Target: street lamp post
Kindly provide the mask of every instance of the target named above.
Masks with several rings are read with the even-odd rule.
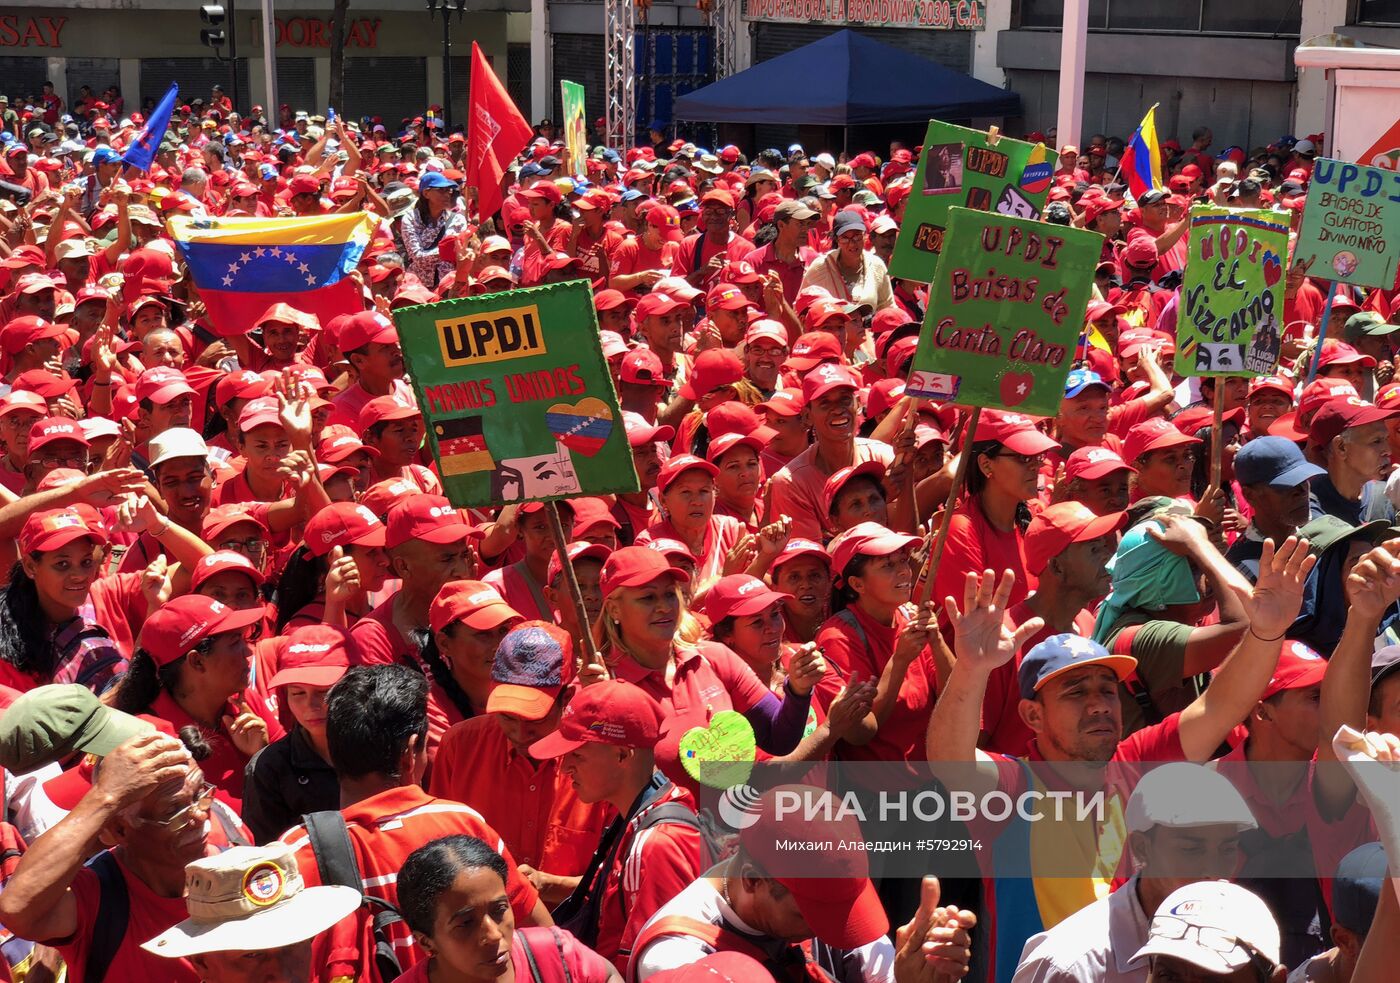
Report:
[[[451,114],[452,91],[451,43],[450,14],[455,11],[461,21],[466,5],[466,0],[426,0],[428,11],[431,19],[440,9],[442,13],[443,106],[442,123],[444,129],[450,124]]]

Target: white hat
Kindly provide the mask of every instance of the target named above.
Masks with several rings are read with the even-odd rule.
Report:
[[[1233,825],[1242,830],[1257,828],[1257,822],[1248,805],[1231,781],[1213,769],[1187,762],[1161,764],[1144,775],[1132,793],[1125,810],[1126,825],[1130,832],[1146,832],[1157,826],[1180,828],[1221,825]]]
[[[870,230],[871,234],[883,234],[898,231],[899,227],[898,223],[888,215],[882,214],[875,217],[872,222]]]
[[[84,238],[70,238],[58,244],[55,250],[55,257],[57,261],[61,261],[78,258],[90,258],[94,255]]]
[[[338,885],[306,888],[292,851],[286,844],[274,842],[262,847],[235,846],[217,855],[192,862],[186,866],[186,905],[191,917],[141,945],[151,953],[173,959],[209,952],[279,949],[314,937],[357,909],[362,897],[354,888]]]
[[[153,468],[171,459],[186,457],[199,457],[208,460],[209,450],[201,435],[193,429],[182,427],[168,429],[150,439],[151,458],[149,466]]]
[[[819,165],[830,171],[834,171],[836,165],[834,159],[831,154],[823,152],[810,159],[812,164]]]
[[[92,417],[78,421],[84,437],[90,442],[101,437],[114,436],[120,436],[122,430],[117,422],[105,417]]]
[[[1294,145],[1293,150],[1297,154],[1315,153],[1316,148],[1313,142],[1307,138],[1298,140]]]
[[[1281,941],[1277,922],[1267,906],[1259,897],[1246,889],[1225,881],[1201,881],[1178,888],[1162,902],[1152,920],[1147,941],[1132,958],[1129,965],[1140,964],[1150,956],[1168,956],[1213,973],[1230,973],[1252,964],[1252,953],[1260,954],[1275,966],[1279,965]]]

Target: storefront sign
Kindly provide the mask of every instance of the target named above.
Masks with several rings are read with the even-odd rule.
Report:
[[[906,386],[906,395],[967,406],[1006,409],[1034,415],[1056,416],[1063,398],[1065,381],[1072,365],[1103,239],[1098,233],[959,207],[949,209],[948,235],[931,289],[928,308]]]
[[[825,24],[835,26],[846,25],[851,26],[981,31],[985,26],[985,0],[744,0],[743,19],[753,21]]]
[[[331,22],[329,18],[301,17],[282,18],[274,17],[278,48],[329,48],[331,43]],[[356,18],[346,20],[344,46],[348,48],[373,49],[378,46],[378,35],[382,20],[378,18]],[[255,16],[249,19],[249,34],[255,47],[261,44],[261,19]]]
[[[61,46],[61,33],[69,18],[61,16],[21,17],[10,15],[0,15],[0,48],[56,48]]]
[[[423,407],[429,443],[449,500],[459,508],[637,491],[639,486],[618,402],[601,349],[588,281],[578,281],[398,309],[394,316],[419,406]]]
[[[1284,213],[1263,209],[1232,209],[1213,206],[1191,207],[1187,259],[1181,293],[1181,314],[1177,323],[1176,371],[1182,375],[1217,375],[1250,376],[1269,375],[1275,371],[1281,350],[1284,291],[1284,269],[1287,259],[1289,225]]]

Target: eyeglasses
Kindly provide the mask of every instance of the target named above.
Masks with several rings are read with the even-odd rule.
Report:
[[[218,544],[217,549],[241,553],[250,558],[261,557],[266,551],[268,545],[266,540],[261,538],[252,538],[245,540],[239,540],[233,539],[224,541]]]
[[[1044,464],[1046,457],[1045,453],[1041,453],[1033,455],[1022,455],[1007,450],[1003,450],[994,455],[996,457],[1013,461],[1024,467],[1028,468],[1033,466],[1038,468]]]
[[[201,821],[208,818],[217,788],[206,781],[200,787],[191,803],[164,820],[152,820],[137,817],[136,822],[143,825],[162,827],[173,832],[184,828],[194,821]],[[196,813],[200,819],[195,820]]]
[[[1237,936],[1226,931],[1209,926],[1197,925],[1179,917],[1168,915],[1159,915],[1152,918],[1149,935],[1168,940],[1193,940],[1199,947],[1218,953],[1228,955],[1238,950],[1244,953],[1262,981],[1270,980],[1275,965],[1265,955]]]
[[[83,454],[55,455],[51,454],[38,459],[44,467],[51,469],[66,466],[85,471],[90,461],[89,455]]]

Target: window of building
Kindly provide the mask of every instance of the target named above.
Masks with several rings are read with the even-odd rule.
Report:
[[[1298,36],[1301,24],[1301,0],[1177,0],[1171,3],[1151,5],[1120,0],[1090,0],[1089,28],[1096,31],[1151,32]],[[1059,28],[1063,25],[1064,0],[1021,0],[1020,27]],[[1370,3],[1400,11],[1400,0],[1362,0],[1363,5]]]
[[[1356,23],[1361,24],[1387,26],[1400,26],[1400,0],[1358,0]]]

